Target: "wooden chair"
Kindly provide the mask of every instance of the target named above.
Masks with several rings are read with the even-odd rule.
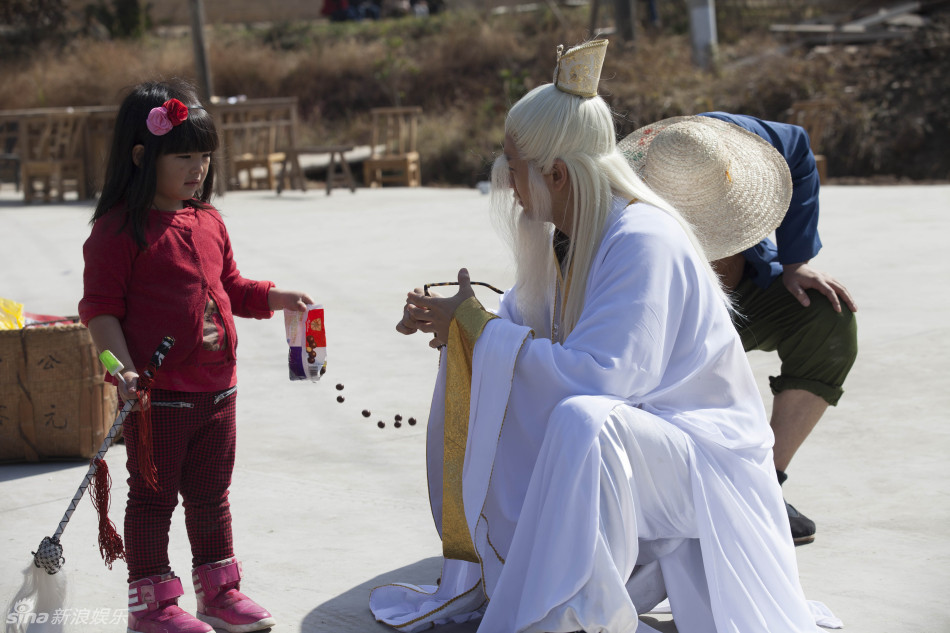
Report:
[[[260,188],[275,189],[277,185],[277,169],[286,159],[286,153],[278,149],[282,147],[294,147],[297,117],[297,98],[292,98],[251,100],[234,105],[219,105],[214,108],[216,117],[219,121],[218,127],[222,134],[225,157],[220,185],[229,188]]]
[[[276,130],[269,122],[261,121],[247,125],[239,130],[234,130],[230,136],[229,150],[234,150],[232,165],[232,182],[228,184],[243,189],[245,181],[248,188],[255,189],[261,188],[273,190],[276,186],[276,167],[284,161],[286,154],[276,151]],[[246,173],[246,182],[241,176]]]
[[[4,175],[9,174],[8,179],[14,183],[16,192],[20,190],[21,176],[21,158],[18,147],[19,127],[18,120],[2,120],[0,124],[0,182],[4,180]]]
[[[824,140],[832,126],[835,114],[834,103],[829,100],[817,99],[796,102],[789,108],[789,123],[801,126],[808,132],[811,148],[814,154],[821,185],[827,181],[827,159],[823,152]]]
[[[79,199],[85,199],[87,195],[86,184],[86,173],[82,141],[85,113],[64,110],[59,112],[26,116],[20,120],[21,162],[22,183],[25,202],[31,203],[39,192],[45,201],[55,200],[62,201],[67,188],[77,191]]]
[[[417,188],[421,183],[419,154],[416,148],[418,121],[423,110],[420,106],[403,107],[376,108],[371,110],[373,121],[373,127],[371,148],[372,154],[364,163],[364,181],[366,186],[376,187],[388,183]]]

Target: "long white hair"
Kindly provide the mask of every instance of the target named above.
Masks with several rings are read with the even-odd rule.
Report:
[[[601,241],[615,195],[627,200],[636,199],[662,209],[680,223],[718,288],[719,283],[689,223],[670,205],[648,187],[636,174],[617,149],[613,113],[601,97],[584,98],[565,93],[552,84],[545,84],[534,89],[519,100],[508,112],[505,128],[529,170],[528,194],[531,202],[531,218],[522,212],[513,197],[506,157],[500,155],[493,164],[491,206],[493,214],[514,252],[518,310],[539,336],[551,337],[552,304],[557,267],[551,242],[553,232],[551,202],[542,175],[550,173],[556,159],[566,166],[574,201],[570,247],[562,267],[571,277],[569,292],[563,298],[560,340],[564,339],[576,325],[582,313],[590,267]]]

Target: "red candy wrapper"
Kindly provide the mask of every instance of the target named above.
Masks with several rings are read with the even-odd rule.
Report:
[[[323,305],[308,305],[306,312],[284,310],[287,341],[289,347],[288,362],[290,380],[303,380],[318,381],[326,370],[326,337]]]

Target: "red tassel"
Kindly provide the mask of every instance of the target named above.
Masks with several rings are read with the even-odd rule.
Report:
[[[108,518],[108,512],[110,505],[110,496],[111,480],[106,462],[100,458],[95,458],[96,470],[92,485],[90,496],[96,509],[99,519],[99,549],[107,567],[111,570],[114,562],[118,559],[125,559],[125,553],[122,538],[118,533],[114,523]]]
[[[140,407],[137,432],[138,438],[138,445],[137,458],[139,470],[145,483],[155,491],[159,490],[157,479],[157,471],[152,458],[152,428],[150,408],[150,397],[151,385],[149,380],[143,376],[139,381],[138,393]]]

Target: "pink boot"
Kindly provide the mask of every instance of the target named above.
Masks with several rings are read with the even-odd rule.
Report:
[[[132,583],[129,587],[129,608],[127,633],[214,633],[212,628],[177,606],[177,599],[183,595],[182,581],[171,573],[141,579]]]
[[[241,564],[237,559],[231,558],[219,562],[202,565],[193,570],[193,578],[197,600],[197,618],[204,622],[232,633],[243,633],[265,629],[274,626],[276,622],[268,611],[240,592]]]

